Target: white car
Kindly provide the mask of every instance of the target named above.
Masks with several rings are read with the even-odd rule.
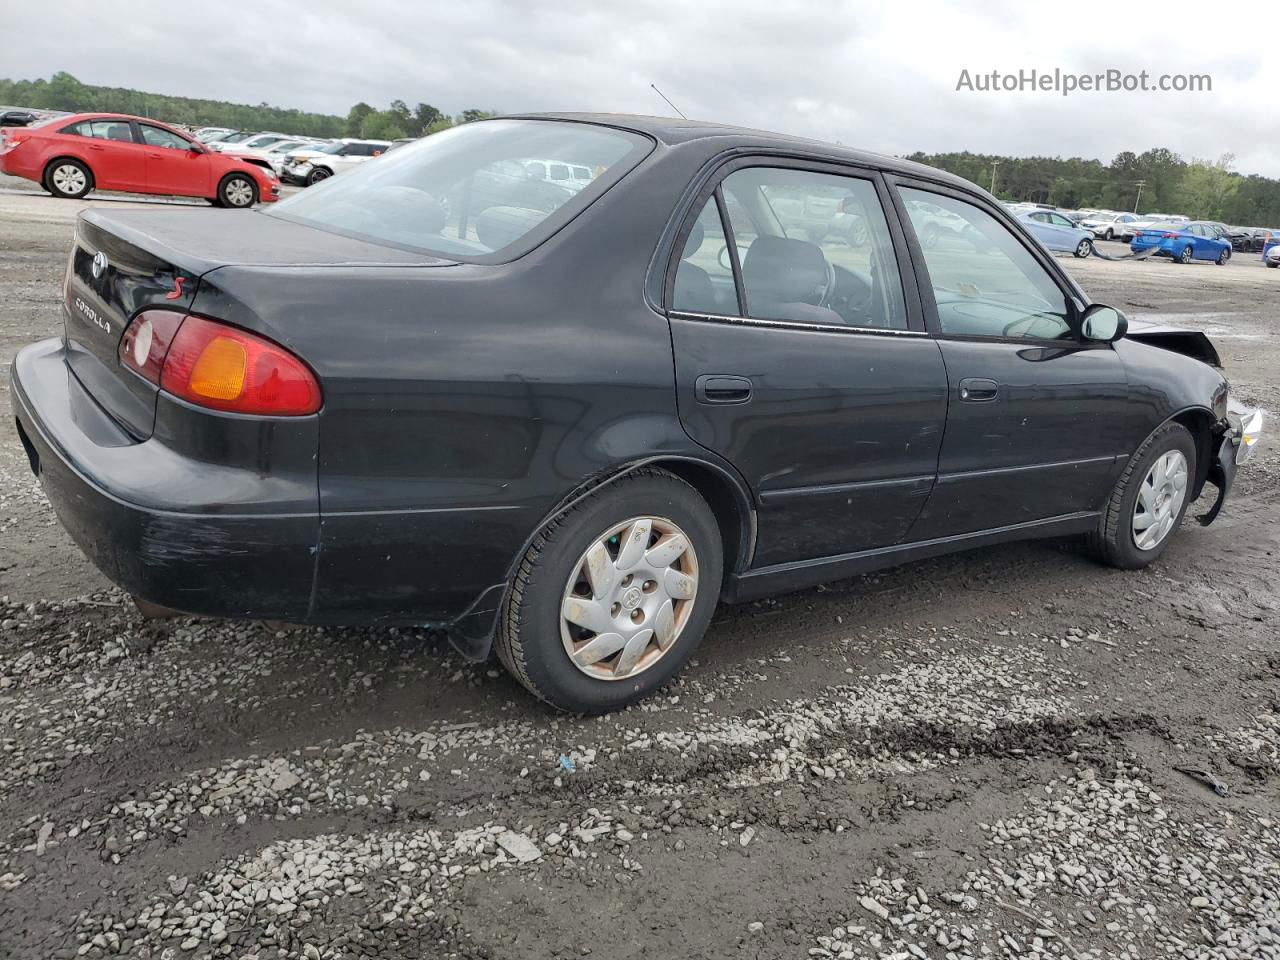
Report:
[[[271,132],[263,132],[246,137],[238,142],[232,143],[227,140],[215,140],[206,145],[211,149],[218,152],[228,151],[233,152],[253,151],[263,147],[267,147],[288,139],[295,139],[286,134]]]
[[[1137,214],[1127,213],[1104,212],[1091,215],[1079,221],[1080,225],[1091,231],[1095,237],[1104,240],[1120,240],[1132,236],[1134,227],[1130,226],[1140,219]]]
[[[295,150],[287,154],[280,168],[280,178],[286,182],[310,186],[321,181],[381,155],[391,146],[391,141],[344,138],[313,149]]]
[[[252,147],[244,145],[233,145],[226,151],[238,154],[245,154],[262,157],[269,161],[275,156],[283,157],[286,153],[298,150],[319,148],[328,142],[311,138],[290,137],[283,140]]]
[[[233,128],[211,127],[202,127],[193,134],[196,139],[203,143],[209,142],[236,132]]]

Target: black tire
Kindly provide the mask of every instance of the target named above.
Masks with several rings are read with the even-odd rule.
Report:
[[[1086,258],[1092,255],[1094,251],[1092,242],[1086,238],[1081,240],[1073,252],[1073,255],[1078,258]]]
[[[333,175],[331,171],[326,168],[320,167],[315,167],[308,174],[305,181],[307,186],[312,186],[320,182],[329,178]]]
[[[1275,268],[1280,265],[1280,262],[1275,261],[1271,260],[1266,260],[1265,263],[1266,267],[1271,268]]]
[[[682,668],[699,644],[717,604],[723,576],[723,543],[713,512],[695,488],[676,476],[660,469],[642,468],[603,486],[558,516],[539,533],[517,567],[500,615],[494,649],[503,665],[524,686],[536,696],[559,709],[574,713],[595,714],[623,708],[653,693]],[[697,554],[698,584],[689,616],[673,645],[649,667],[625,679],[601,679],[589,676],[571,661],[560,636],[561,608],[567,583],[579,560],[597,538],[614,526],[638,515],[668,518],[685,533]]]
[[[1089,547],[1096,558],[1106,564],[1123,569],[1138,569],[1148,566],[1160,557],[1173,539],[1190,504],[1190,486],[1196,474],[1196,444],[1190,432],[1180,424],[1170,422],[1157,429],[1131,458],[1107,502],[1097,530],[1089,536]],[[1182,505],[1171,530],[1154,548],[1146,550],[1139,549],[1134,540],[1132,524],[1140,489],[1155,459],[1174,449],[1181,451],[1186,459],[1188,471],[1188,486]]]
[[[1182,264],[1188,264],[1192,262],[1193,258],[1193,247],[1190,245],[1186,245],[1183,249],[1176,261]]]
[[[43,184],[46,190],[56,197],[67,199],[80,199],[93,189],[94,181],[91,170],[83,162],[69,158],[58,158],[47,164],[43,179]],[[60,174],[67,170],[73,180],[78,171],[80,186],[74,189],[66,189],[66,178]]]
[[[219,183],[215,200],[217,206],[236,209],[248,209],[258,202],[259,196],[257,184],[250,175],[242,173],[232,173],[225,176]]]
[[[1217,265],[1225,265],[1230,258],[1232,252],[1228,249],[1223,249],[1216,260]]]

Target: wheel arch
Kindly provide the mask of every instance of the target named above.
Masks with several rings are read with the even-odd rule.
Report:
[[[243,177],[251,183],[254,193],[254,198],[250,206],[260,202],[262,193],[260,184],[253,174],[244,170],[233,169],[224,173],[219,177],[215,190],[215,194],[220,200],[224,186],[228,179],[237,176]]]
[[[1215,418],[1210,410],[1199,406],[1185,408],[1169,417],[1160,427],[1170,423],[1178,423],[1186,428],[1191,434],[1196,446],[1196,470],[1190,497],[1192,501],[1198,499],[1205,483],[1212,465]]]

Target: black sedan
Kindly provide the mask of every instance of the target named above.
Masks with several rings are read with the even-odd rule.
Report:
[[[495,652],[523,685],[558,707],[581,712],[620,708],[655,690],[690,658],[720,601],[742,601],[923,557],[1023,538],[1084,534],[1102,562],[1133,569],[1156,561],[1207,482],[1218,488],[1210,520],[1258,438],[1260,414],[1229,410],[1228,385],[1204,336],[1163,328],[1128,331],[1125,316],[1090,299],[992,197],[967,182],[927,167],[830,145],[709,124],[619,115],[496,118],[436,134],[259,213],[180,209],[82,213],[66,275],[63,335],[22,349],[11,370],[19,436],[64,526],[107,576],[149,603],[194,614],[332,624],[438,625],[471,658]],[[812,227],[817,212],[857,219],[860,243]]]

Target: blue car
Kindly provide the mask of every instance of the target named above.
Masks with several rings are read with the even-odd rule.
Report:
[[[1225,230],[1219,224],[1205,221],[1155,223],[1136,231],[1130,245],[1132,252],[1139,253],[1155,248],[1153,256],[1167,256],[1179,263],[1189,263],[1193,260],[1211,260],[1222,266],[1231,258],[1232,244]]]
[[[1052,251],[1072,252],[1076,257],[1088,257],[1094,252],[1092,231],[1082,227],[1061,213],[1043,209],[1026,209],[1014,213],[1018,220],[1043,246]]]

